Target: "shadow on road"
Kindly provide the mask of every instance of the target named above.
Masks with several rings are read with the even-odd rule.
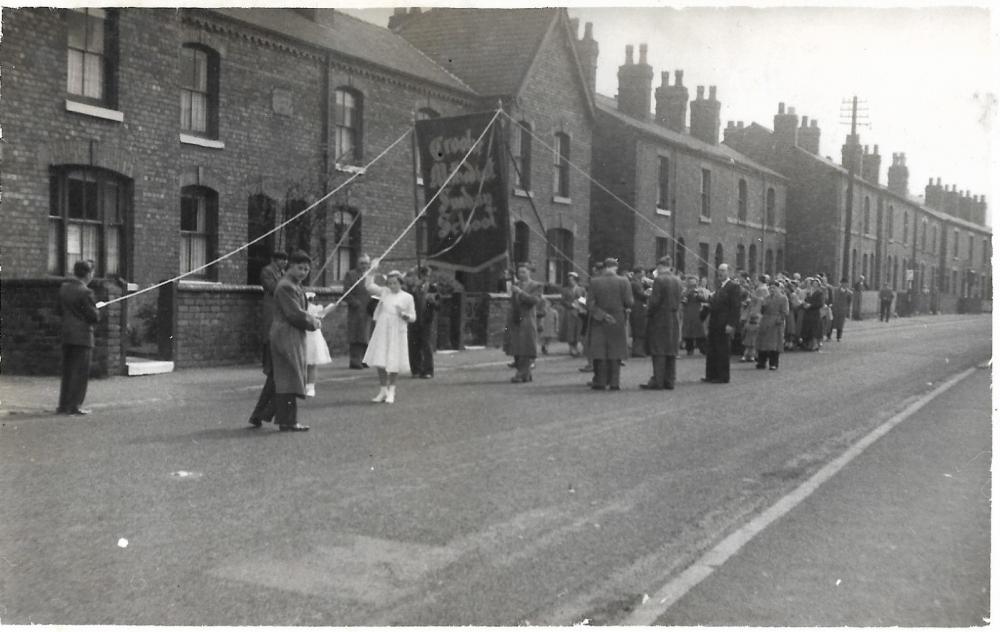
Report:
[[[233,427],[206,429],[184,434],[174,435],[167,435],[163,434],[140,437],[127,442],[130,445],[142,445],[160,443],[168,444],[218,440],[253,439],[265,436],[278,435],[277,428],[271,424],[266,424],[260,429],[248,425]],[[299,433],[279,433],[283,435],[293,435]]]

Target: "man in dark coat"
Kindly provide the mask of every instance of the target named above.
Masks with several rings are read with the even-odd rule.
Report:
[[[60,286],[58,309],[61,319],[62,374],[57,412],[62,414],[85,415],[91,411],[81,407],[86,396],[94,342],[94,326],[100,319],[93,292],[87,286],[93,279],[93,265],[87,261],[76,261],[73,270],[74,275]]]
[[[683,289],[680,280],[670,269],[671,263],[670,257],[662,257],[658,263],[657,272],[647,306],[646,345],[652,360],[653,376],[647,384],[641,384],[640,388],[650,390],[673,390],[676,379],[676,358],[679,347],[681,322],[680,303]]]
[[[891,308],[895,295],[893,291],[889,286],[888,282],[885,282],[879,292],[880,312],[880,322],[889,322],[891,314]]]
[[[629,281],[633,297],[633,304],[629,316],[629,323],[631,330],[632,340],[631,357],[645,357],[646,342],[645,344],[647,315],[647,302],[649,294],[647,290],[647,280],[645,270],[640,266],[635,266],[633,270],[633,275]]]
[[[269,360],[270,346],[268,340],[274,309],[274,292],[277,285],[283,276],[287,263],[287,255],[281,251],[272,252],[270,263],[261,270],[260,281],[263,291],[263,296],[261,304],[261,320],[260,335],[263,349],[262,366],[267,367]]]
[[[729,266],[724,263],[718,267],[717,280],[718,288],[712,295],[708,303],[708,319],[706,365],[706,374],[702,381],[712,383],[728,383],[730,379],[730,361],[731,339],[739,320],[741,303],[741,287],[729,278]]]
[[[855,300],[853,304],[853,314],[852,318],[855,320],[862,320],[861,308],[863,292],[868,289],[864,275],[860,275],[854,286],[854,294]]]
[[[837,337],[837,341],[841,340],[843,332],[845,321],[851,309],[853,293],[848,286],[848,278],[842,278],[839,287],[833,292],[832,313],[831,332],[836,329]]]
[[[614,258],[605,259],[603,274],[592,279],[587,297],[587,305],[589,316],[588,333],[590,357],[593,363],[594,377],[591,387],[596,390],[620,390],[620,361],[628,357],[629,352],[626,331],[626,310],[633,305],[633,295],[628,280],[617,275],[618,263]]]
[[[417,269],[416,277],[409,286],[408,290],[413,297],[416,315],[416,320],[408,324],[408,339],[410,364],[413,377],[428,379],[433,377],[434,371],[434,365],[432,344],[432,334],[435,322],[438,305],[438,295],[435,288],[430,282],[430,269],[424,265]]]
[[[349,345],[349,369],[364,369],[363,360],[371,334],[372,317],[368,310],[368,305],[371,299],[365,287],[364,282],[359,282],[365,275],[370,265],[370,259],[367,254],[358,258],[357,267],[346,274],[343,280],[344,291],[350,290],[343,300],[348,304],[347,327],[347,341]]]
[[[507,330],[509,334],[509,354],[514,357],[515,376],[510,379],[514,383],[532,382],[531,365],[537,355],[537,319],[535,311],[543,296],[543,285],[531,278],[531,264],[521,263],[516,270],[517,280],[511,284],[510,311],[508,315]]]
[[[320,329],[321,319],[307,312],[307,301],[300,283],[310,274],[310,257],[302,251],[295,251],[290,258],[290,264],[275,289],[275,310],[269,337],[270,350],[269,363],[265,370],[267,378],[255,407],[249,419],[251,425],[259,428],[263,421],[271,421],[272,417],[282,431],[304,431],[310,428],[297,422],[297,398],[305,398],[306,354],[305,332]]]

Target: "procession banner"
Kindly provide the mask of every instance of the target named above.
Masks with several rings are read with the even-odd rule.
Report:
[[[502,127],[495,123],[477,146],[476,140],[494,117],[494,112],[416,121],[416,136],[426,200],[430,200],[441,189],[440,194],[428,208],[426,214],[427,258],[446,267],[472,272],[477,272],[506,256],[508,239],[508,205],[504,174]],[[459,172],[445,185],[445,180],[457,167]],[[462,165],[462,158],[471,150],[469,157]]]

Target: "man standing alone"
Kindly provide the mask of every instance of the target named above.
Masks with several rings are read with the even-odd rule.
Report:
[[[371,299],[366,290],[364,282],[359,282],[365,275],[370,265],[370,258],[366,255],[361,255],[358,260],[357,267],[346,274],[343,280],[344,290],[348,291],[344,299],[348,305],[347,326],[347,341],[349,345],[349,369],[364,369],[363,360],[368,344],[371,332],[372,317],[368,312],[368,304]]]
[[[880,321],[889,322],[891,314],[891,309],[893,301],[895,297],[894,293],[887,282],[885,282],[879,292],[880,310]]]
[[[261,270],[260,281],[263,291],[263,297],[261,305],[261,338],[263,345],[263,356],[262,363],[264,367],[268,366],[270,349],[268,340],[274,312],[274,293],[278,283],[283,276],[287,262],[287,255],[280,251],[274,251],[271,256],[271,262]]]
[[[596,390],[620,390],[620,361],[629,356],[629,350],[626,329],[626,310],[633,305],[633,294],[628,280],[617,275],[618,263],[615,259],[609,258],[604,261],[604,268],[602,274],[592,279],[587,298],[587,306],[589,314],[588,332],[590,357],[593,363],[594,378],[591,387]]]
[[[731,340],[739,319],[741,299],[741,289],[738,283],[732,281],[729,277],[729,266],[724,263],[718,267],[717,278],[718,288],[712,295],[708,303],[709,315],[707,336],[706,375],[701,381],[711,383],[728,383],[730,379],[730,364]]]
[[[647,306],[647,318],[646,337],[647,349],[652,360],[653,376],[647,384],[641,384],[640,388],[648,390],[673,390],[676,379],[676,358],[679,347],[681,319],[680,310],[682,287],[679,279],[670,270],[671,261],[669,257],[662,257],[658,263],[657,272]]]
[[[84,415],[89,414],[90,410],[81,408],[86,395],[94,343],[94,325],[99,321],[99,315],[94,299],[94,293],[87,286],[93,279],[93,265],[87,261],[77,261],[73,267],[74,277],[63,283],[59,291],[59,312],[61,316],[62,372],[59,401],[57,412],[63,414]]]
[[[853,294],[848,285],[848,279],[843,277],[838,288],[833,292],[831,334],[835,329],[837,336],[836,340],[841,342],[845,321],[851,309]]]

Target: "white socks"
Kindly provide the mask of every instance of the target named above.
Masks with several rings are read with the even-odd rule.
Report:
[[[383,402],[387,400],[388,396],[388,391],[386,386],[381,386],[379,393],[370,401],[375,402]]]
[[[315,383],[307,383],[305,386],[305,397],[315,397],[316,394],[315,389]]]
[[[395,395],[396,389],[395,385],[391,385],[387,387],[387,394],[385,398],[385,403],[394,403],[395,399]]]

